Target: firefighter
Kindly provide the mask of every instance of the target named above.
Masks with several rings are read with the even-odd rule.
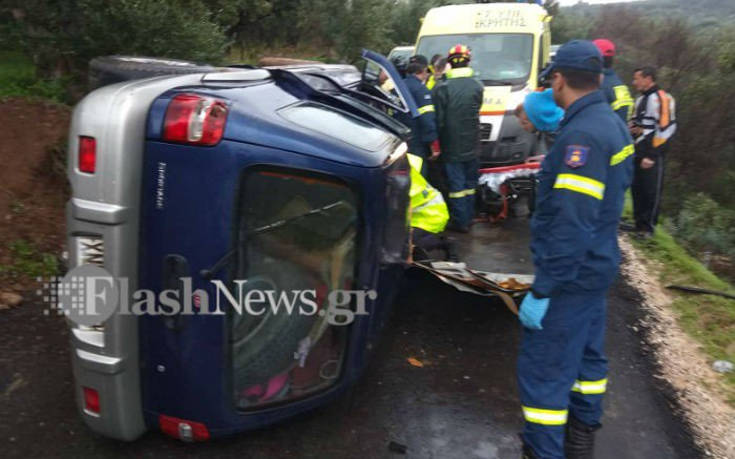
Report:
[[[668,149],[669,141],[676,131],[675,101],[671,95],[659,88],[656,81],[656,70],[650,66],[634,70],[633,85],[641,95],[635,102],[635,111],[630,130],[635,139],[635,163],[632,193],[635,224],[632,228],[626,225],[621,225],[622,229],[635,231],[644,238],[652,235],[656,226],[659,212],[663,181],[665,153]]]
[[[462,44],[451,47],[447,58],[452,68],[445,73],[446,79],[434,89],[434,99],[441,151],[441,158],[444,165],[448,188],[448,199],[451,218],[448,229],[464,233],[468,232],[474,216],[475,202],[475,191],[479,176],[478,170],[479,166],[476,150],[479,131],[479,112],[483,98],[483,84],[475,78],[473,70],[470,66],[470,50]]]
[[[603,347],[607,290],[617,272],[619,257],[616,232],[624,201],[624,194],[631,182],[633,146],[626,124],[611,111],[603,94],[599,90],[604,59],[591,41],[574,40],[559,48],[554,63],[547,69],[555,102],[566,111],[554,144],[544,160],[539,173],[535,212],[531,221],[532,240],[531,247],[535,268],[535,279],[520,308],[522,334],[518,363],[518,379],[525,425],[522,435],[524,458],[558,459],[593,458],[594,432],[601,427],[602,398],[607,386],[607,362]]]
[[[612,68],[616,50],[614,43],[607,39],[597,39],[593,42],[597,47],[603,56],[604,76],[601,89],[611,107],[626,124],[632,118],[634,102],[628,88],[620,79]]]
[[[415,248],[420,250],[425,254],[433,250],[439,249],[444,250],[448,260],[457,261],[451,243],[441,236],[449,219],[448,209],[441,193],[429,184],[420,172],[423,167],[424,159],[416,155],[408,154],[410,169],[411,185],[409,190],[411,214],[410,222],[412,229],[412,240]]]
[[[428,75],[428,63],[425,57],[421,55],[411,56],[407,66],[405,82],[418,108],[419,115],[416,119],[406,116],[405,122],[412,130],[411,137],[408,144],[409,152],[424,159],[437,157],[439,153],[439,144],[436,123],[434,106],[431,93],[424,85]],[[424,163],[422,173],[426,177],[426,167]]]

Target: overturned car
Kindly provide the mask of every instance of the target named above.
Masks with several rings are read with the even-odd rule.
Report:
[[[313,408],[337,396],[361,374],[385,317],[408,254],[408,163],[406,157],[407,128],[387,114],[398,111],[417,117],[416,106],[392,65],[380,55],[364,51],[368,63],[363,71],[304,64],[285,68],[231,69],[119,82],[93,91],[76,107],[71,124],[68,173],[73,190],[66,214],[71,268],[91,264],[101,266],[116,279],[126,279],[123,303],[140,303],[140,290],[189,303],[189,312],[133,314],[118,310],[101,324],[70,324],[74,374],[79,412],[92,430],[115,439],[133,440],[152,428],[184,440],[203,440],[263,426]],[[257,316],[231,307],[231,298],[263,298],[263,292],[300,292],[311,313],[263,308]],[[382,71],[396,82],[395,94],[387,94],[378,86]],[[336,310],[331,309],[334,291],[344,292]]]

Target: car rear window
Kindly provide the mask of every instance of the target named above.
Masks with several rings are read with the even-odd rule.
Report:
[[[381,151],[387,143],[391,141],[392,137],[388,132],[357,117],[320,104],[306,103],[286,108],[280,111],[281,116],[294,123],[362,149],[370,151]]]

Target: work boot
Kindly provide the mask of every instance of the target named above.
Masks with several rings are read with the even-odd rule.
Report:
[[[533,451],[528,445],[524,444],[523,445],[522,454],[521,459],[538,459],[538,458]]]
[[[638,240],[642,241],[646,241],[652,238],[653,236],[653,232],[642,230],[633,233],[633,237]]]
[[[446,238],[442,238],[443,243],[443,247],[446,256],[446,260],[454,263],[459,262],[459,257],[456,250],[454,243]]]
[[[521,442],[522,448],[522,452],[521,459],[538,459],[538,457],[533,451],[529,445],[528,445],[524,442],[522,434],[519,433],[518,436]]]
[[[621,222],[619,225],[619,229],[624,232],[636,232],[640,230],[636,225],[629,223],[625,222]]]
[[[601,428],[601,425],[591,426],[585,424],[570,415],[566,426],[565,447],[565,455],[567,459],[594,459],[594,438],[595,432]]]
[[[465,226],[457,224],[457,223],[452,221],[446,226],[446,230],[449,231],[461,233],[469,233],[470,229],[469,226]]]

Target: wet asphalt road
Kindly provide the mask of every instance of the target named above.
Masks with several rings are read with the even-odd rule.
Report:
[[[29,304],[0,314],[0,457],[236,457],[259,458],[284,457],[330,458],[519,458],[518,432],[522,425],[515,379],[515,360],[519,334],[516,318],[499,302],[460,293],[423,272],[409,271],[395,306],[394,315],[366,373],[353,391],[333,404],[271,428],[201,444],[183,444],[153,431],[134,443],[118,443],[93,434],[83,424],[75,412],[65,326],[57,317],[43,317],[41,304]],[[609,297],[608,349],[612,367],[603,428],[598,436],[597,459],[701,458],[670,404],[669,390],[652,376],[654,370],[640,334],[631,328],[640,317],[634,292],[619,281]],[[489,241],[506,241],[492,246],[484,261],[486,270],[499,262],[517,272],[530,267],[524,241],[525,221],[485,230],[472,229]],[[388,448],[391,441],[407,446],[406,455],[395,454]],[[405,358],[414,356],[427,364],[422,368],[412,367]]]

